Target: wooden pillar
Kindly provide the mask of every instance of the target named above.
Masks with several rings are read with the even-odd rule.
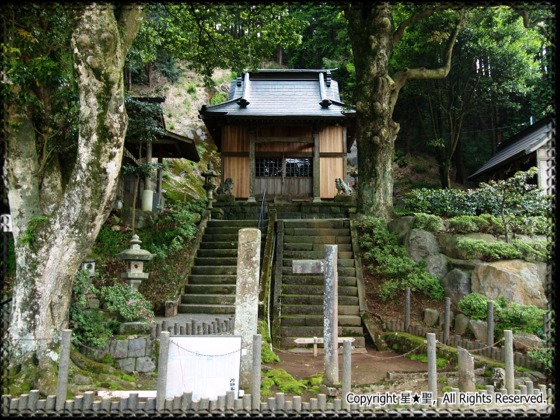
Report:
[[[249,189],[247,202],[256,202],[254,195],[254,187],[256,170],[255,165],[255,130],[250,128],[249,133]]]
[[[320,155],[320,134],[318,129],[314,129],[313,132],[314,147],[313,150],[313,202],[321,202],[320,191]]]

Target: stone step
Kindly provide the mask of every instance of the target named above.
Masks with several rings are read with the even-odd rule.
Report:
[[[333,228],[337,229],[350,227],[350,222],[348,219],[336,218],[338,219],[334,219],[310,220],[312,219],[293,220],[285,221],[284,224],[285,228]]]
[[[304,295],[284,294],[281,295],[282,305],[323,305],[324,298],[323,295]],[[339,306],[344,305],[359,305],[359,301],[357,296],[344,296],[338,295],[338,302]]]
[[[354,259],[344,259],[338,258],[337,261],[337,266],[340,267],[354,267],[355,265]],[[288,267],[293,267],[292,261],[296,260],[296,261],[301,259],[292,259],[284,257],[283,262],[283,266]]]
[[[343,237],[349,235],[349,230],[344,228],[339,229],[333,228],[303,228],[296,227],[292,228],[284,228],[284,235],[289,236],[324,236]]]
[[[339,266],[338,265],[337,270],[339,276],[355,276],[356,274],[356,269],[353,267],[343,267]],[[292,267],[282,267],[282,274],[284,275],[288,275],[293,274],[293,270]]]
[[[181,304],[191,304],[214,305],[235,305],[235,295],[213,294],[186,294],[181,296]]]
[[[294,305],[282,304],[282,314],[289,315],[319,315],[324,314],[324,309],[323,304],[311,305]],[[338,305],[338,315],[359,315],[359,306],[355,305]]]
[[[237,266],[193,266],[190,273],[197,275],[237,275]]]
[[[284,259],[325,259],[325,254],[324,250],[322,251],[306,251],[288,250],[284,250],[283,255]],[[338,256],[339,259],[353,259],[353,252],[341,252],[339,249]]]
[[[324,287],[324,275],[295,275],[292,274],[288,275],[282,275],[282,283],[284,286],[289,285],[299,285],[320,286]],[[344,276],[338,275],[338,286],[357,286],[357,280],[355,276]]]
[[[324,329],[323,326],[295,326],[283,327],[280,328],[282,337],[298,337],[302,338],[309,337],[323,337],[324,333]],[[357,327],[353,326],[343,326],[345,327],[338,326],[338,337],[363,337],[363,328],[360,326]]]
[[[182,303],[178,305],[178,313],[186,313],[209,314],[235,314],[235,305],[222,305],[200,304],[182,304]]]
[[[195,266],[237,266],[237,257],[196,257],[195,260]]]
[[[314,344],[298,344],[293,341],[297,338],[305,338],[303,337],[282,337],[279,344],[281,348],[312,348]],[[352,346],[356,348],[365,348],[365,338],[362,336],[357,336],[352,338],[356,339],[352,342]],[[343,345],[341,342],[339,345],[339,354],[341,354]],[[317,344],[318,348],[323,348],[323,344]]]
[[[299,242],[295,242],[291,243],[284,243],[284,251],[321,251],[324,256],[325,249],[325,245],[335,245],[333,244],[323,244],[315,243],[307,242],[309,243]],[[352,247],[351,242],[347,244],[338,244],[338,252],[352,252]]]
[[[217,284],[234,285],[235,287],[237,275],[203,275],[191,274],[188,278],[188,284],[193,285],[204,285]]]
[[[255,226],[246,227],[232,226],[217,226],[207,227],[205,230],[205,234],[238,234],[239,230],[249,228],[257,228],[256,223]],[[262,227],[261,228],[261,232],[263,235],[266,231],[266,226]]]
[[[289,316],[287,315],[281,315],[281,326],[324,326],[324,315],[308,315],[303,317],[294,315]],[[338,326],[362,326],[362,321],[360,315],[338,315]]]
[[[240,228],[257,228],[258,224],[258,220],[254,219],[242,220],[233,220],[217,219],[213,219],[207,222],[207,227],[227,227],[231,228],[235,227]],[[267,224],[269,220],[265,220],[264,223]]]
[[[233,249],[199,249],[197,252],[197,257],[204,258],[213,258],[228,257],[232,257],[237,258],[238,248]]]
[[[190,294],[196,295],[205,294],[228,295],[235,295],[236,291],[236,284],[189,284],[185,286],[185,294],[189,295]]]
[[[351,238],[348,234],[348,236],[298,236],[284,235],[284,244],[293,243],[304,243],[321,244],[330,245],[347,244],[351,244]]]
[[[318,295],[323,296],[324,292],[324,285],[306,285],[308,284],[301,285],[287,284],[283,284],[282,290],[283,294],[290,295]],[[358,288],[351,286],[342,286],[338,285],[338,296],[358,296]]]
[[[233,241],[223,242],[213,242],[205,241],[203,240],[200,244],[199,248],[202,249],[233,249],[237,250],[238,246],[237,240]]]
[[[284,220],[288,219],[289,220],[298,219],[302,219],[302,215],[301,212],[278,212],[276,218],[277,216],[277,220]]]

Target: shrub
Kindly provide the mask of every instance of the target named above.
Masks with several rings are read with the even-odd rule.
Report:
[[[485,261],[496,261],[504,259],[523,259],[529,261],[533,261],[548,262],[551,256],[548,250],[549,241],[540,241],[528,242],[515,240],[510,243],[502,242],[501,241],[492,243],[482,240],[466,238],[461,238],[457,240],[457,248],[465,253],[467,259],[478,258]]]
[[[545,310],[532,305],[523,305],[512,302],[507,302],[503,296],[500,297],[494,301],[494,313],[495,327],[498,331],[511,330],[514,332],[524,332],[533,334],[543,337],[543,326]],[[471,293],[459,301],[458,306],[459,310],[471,319],[487,320],[487,303],[489,299],[485,296],[477,293]]]
[[[383,280],[383,284],[379,290],[380,298],[385,301],[394,297],[398,291],[408,287],[438,301],[444,298],[444,290],[436,277],[426,272],[424,262],[416,262],[409,258],[406,248],[399,245],[397,235],[389,231],[384,220],[370,216],[364,216],[356,221],[356,228],[360,230],[359,244],[363,253],[363,258],[369,269]]]
[[[119,283],[112,286],[106,286],[101,289],[101,295],[104,300],[104,303],[107,310],[115,313],[125,321],[154,322],[154,315],[151,302],[145,299],[143,295],[126,284]]]
[[[438,232],[444,227],[443,220],[438,216],[430,214],[422,213],[414,213],[415,218],[413,224],[414,228],[420,229],[432,232]]]

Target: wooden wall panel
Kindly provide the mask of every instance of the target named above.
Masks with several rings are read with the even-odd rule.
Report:
[[[322,130],[320,134],[320,153],[345,153],[344,144],[343,127],[328,127]]]
[[[313,153],[313,143],[282,143],[268,142],[266,143],[257,143],[255,146],[255,152],[275,152],[279,154],[280,157],[282,153],[298,153],[302,152]]]
[[[312,136],[312,131],[311,127],[301,126],[270,126],[266,127],[263,127],[257,130],[256,137],[293,137]]]
[[[226,126],[224,129],[224,133],[222,143],[222,152],[249,152],[249,133],[247,127],[237,126]]]
[[[322,157],[320,160],[320,198],[334,198],[337,193],[335,181],[336,178],[340,178],[344,179],[344,158],[334,157]]]
[[[232,178],[234,182],[233,195],[237,198],[248,198],[249,192],[249,157],[222,157],[223,179]]]

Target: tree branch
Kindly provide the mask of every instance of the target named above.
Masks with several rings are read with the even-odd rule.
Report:
[[[401,39],[405,31],[409,26],[430,16],[437,12],[449,8],[443,5],[439,5],[431,8],[424,9],[414,14],[407,19],[402,22],[396,30],[393,35],[393,45],[396,45]]]
[[[134,40],[143,21],[145,3],[134,3],[123,6],[123,10],[119,20],[119,24],[122,28],[122,38],[124,55],[126,56]]]

